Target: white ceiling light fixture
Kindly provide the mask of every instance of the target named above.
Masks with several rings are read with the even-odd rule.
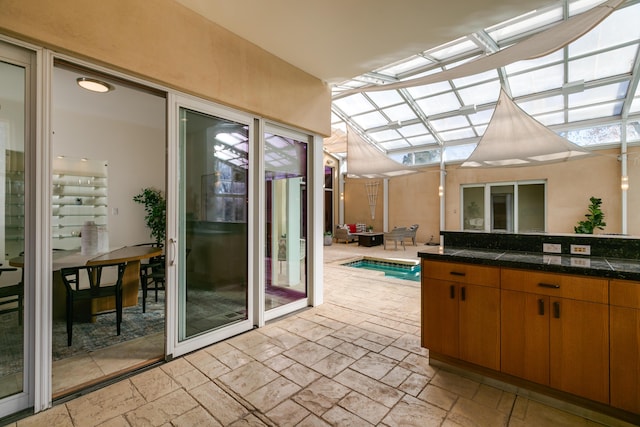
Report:
[[[92,78],[84,77],[78,77],[77,80],[77,84],[81,87],[87,90],[94,92],[101,93],[105,93],[114,90],[113,86],[103,81]]]

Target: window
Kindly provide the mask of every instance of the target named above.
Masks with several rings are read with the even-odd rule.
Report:
[[[464,185],[461,188],[461,229],[466,230],[477,230],[495,232],[546,232],[546,183],[542,181],[529,181],[516,183],[495,183]]]

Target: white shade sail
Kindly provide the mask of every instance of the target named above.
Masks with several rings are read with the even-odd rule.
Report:
[[[386,91],[394,89],[400,89],[425,85],[469,76],[500,68],[518,61],[537,58],[547,55],[567,45],[592,29],[613,12],[625,0],[610,0],[582,13],[574,16],[540,33],[534,35],[516,44],[492,54],[481,57],[451,69],[427,76],[395,83],[359,88],[345,91],[335,96],[334,100],[359,92]]]
[[[418,172],[418,169],[409,167],[396,162],[389,158],[362,138],[357,132],[350,127],[347,127],[347,173],[349,177],[362,178],[387,178],[411,173]]]
[[[573,158],[591,155],[591,152],[565,139],[538,122],[528,115],[514,103],[502,89],[491,120],[483,136],[475,149],[467,160],[463,163],[461,167],[484,167],[529,166],[544,163],[565,161]]]

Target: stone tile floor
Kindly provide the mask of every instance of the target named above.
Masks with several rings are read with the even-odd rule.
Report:
[[[335,244],[325,248],[324,304],[272,322],[266,326],[213,345],[62,404],[13,424],[17,426],[250,426],[492,426],[570,426],[629,425],[617,420],[591,413],[599,423],[429,365],[428,351],[420,346],[420,289],[417,283],[385,278],[377,273],[340,266],[337,262],[360,254],[417,260],[417,250],[435,250],[431,247],[408,247],[406,251],[384,251],[381,247],[361,248],[356,245]]]

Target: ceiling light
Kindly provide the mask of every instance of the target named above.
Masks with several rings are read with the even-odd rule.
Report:
[[[79,77],[81,78],[77,78],[77,84],[81,87],[87,90],[94,92],[105,93],[114,90],[113,86],[105,82],[96,79],[84,77]]]

